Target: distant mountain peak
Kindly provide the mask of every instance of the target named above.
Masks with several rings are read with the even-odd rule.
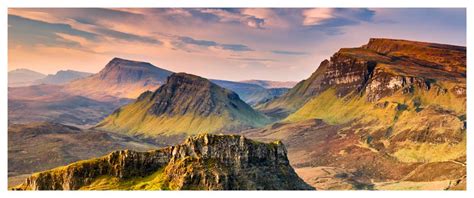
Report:
[[[111,67],[116,66],[153,66],[152,64],[148,62],[138,61],[126,59],[115,57],[113,59],[109,61],[109,62],[106,66],[107,68],[107,66]]]
[[[86,78],[69,83],[66,87],[67,92],[84,95],[97,100],[108,100],[111,98],[136,98],[142,93],[147,90],[156,90],[161,85],[165,83],[168,76],[172,74],[173,72],[157,67],[147,62],[128,60],[116,57],[109,61],[105,67],[98,73]]]
[[[8,72],[21,72],[19,71],[24,72],[31,72],[40,73],[33,70],[25,68],[18,68],[10,71]]]
[[[41,79],[36,81],[37,84],[57,84],[55,85],[65,84],[75,80],[87,77],[93,75],[92,73],[82,72],[68,69],[66,70],[60,70],[55,73],[57,74],[50,74],[44,78]]]
[[[153,70],[160,70],[162,69],[155,66],[148,62],[144,62],[131,60],[124,59],[115,57],[107,63],[105,67],[99,72],[99,75],[104,76],[113,71],[127,72],[134,71],[148,71],[153,72]]]
[[[8,86],[11,87],[27,86],[35,84],[35,81],[43,78],[47,76],[46,75],[29,69],[24,68],[20,68],[18,69],[12,70],[8,72]]]

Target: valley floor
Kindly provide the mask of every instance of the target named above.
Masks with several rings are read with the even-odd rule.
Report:
[[[313,167],[315,168],[306,167],[304,168],[299,168],[295,169],[296,173],[307,183],[319,190],[355,190],[353,189],[362,190],[445,190],[455,185],[457,181],[455,180],[448,180],[424,182],[402,181],[369,182],[365,184],[363,181],[359,181],[343,169],[335,167]]]

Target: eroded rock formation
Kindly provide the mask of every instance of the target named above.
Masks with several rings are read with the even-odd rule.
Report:
[[[146,152],[138,152],[127,150],[113,152],[103,157],[74,163],[70,165],[34,174],[28,178],[22,185],[18,186],[15,190],[68,190],[91,189],[133,189],[140,185],[145,189],[193,189],[216,190],[306,190],[314,189],[299,178],[289,164],[285,147],[281,142],[267,143],[256,142],[242,136],[230,135],[199,135],[187,139],[183,144]],[[137,178],[152,177],[154,182],[143,185],[134,182]],[[97,181],[105,177],[109,181],[115,181],[114,185],[110,184],[106,187],[98,185]]]

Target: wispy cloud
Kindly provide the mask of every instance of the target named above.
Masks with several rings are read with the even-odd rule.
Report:
[[[241,9],[198,9],[195,11],[197,11],[202,14],[207,14],[207,16],[206,15],[202,15],[196,14],[198,16],[209,17],[215,17],[218,21],[222,22],[231,23],[239,23],[247,26],[253,28],[263,28],[266,21],[262,18],[258,18],[258,17],[243,13]]]
[[[132,34],[114,30],[105,28],[96,28],[95,31],[100,34],[104,36],[112,37],[112,38],[125,40],[128,41],[134,41],[152,44],[156,44],[160,45],[163,43],[160,41],[152,37],[136,35],[137,34]]]
[[[277,61],[275,59],[259,58],[237,58],[231,57],[233,58],[229,58],[227,59],[234,60],[245,61],[260,62],[273,62]]]
[[[31,46],[40,45],[59,46],[74,47],[78,47],[81,45],[79,43],[64,39],[64,38],[58,35],[58,33],[79,37],[90,40],[98,40],[98,35],[94,33],[79,30],[73,28],[67,24],[51,23],[35,20],[33,20],[14,15],[8,15],[9,29],[9,38],[10,44],[15,45]]]
[[[329,35],[339,35],[343,33],[340,28],[346,26],[356,25],[362,22],[371,22],[375,15],[375,11],[369,9],[363,8],[346,9],[340,8],[316,8],[312,9],[303,10],[302,14],[304,17],[302,25],[308,27],[312,30],[318,30],[326,33]]]
[[[305,55],[309,54],[306,52],[292,51],[276,50],[272,50],[274,51],[270,51],[275,54],[286,55]]]
[[[254,50],[245,45],[239,44],[223,44],[219,46],[221,47],[221,48],[225,50],[238,51],[240,52],[245,51],[254,51]]]
[[[175,46],[182,47],[188,45],[194,45],[204,47],[215,47],[219,49],[239,52],[248,51],[252,51],[254,50],[245,45],[241,44],[227,44],[219,43],[214,41],[206,40],[200,40],[185,36],[179,36],[177,40],[177,41],[174,42]]]

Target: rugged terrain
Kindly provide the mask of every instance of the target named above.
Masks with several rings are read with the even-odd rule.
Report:
[[[39,122],[40,123],[18,124],[13,124],[8,127],[8,166],[9,184],[15,184],[15,177],[23,178],[23,175],[46,170],[56,167],[61,166],[77,161],[100,156],[113,151],[123,149],[132,149],[140,151],[144,151],[157,148],[157,146],[148,143],[142,140],[124,135],[92,130],[85,130],[70,126],[55,123]]]
[[[117,101],[112,106],[122,101],[113,99],[116,95],[123,97],[138,96],[135,101],[121,107],[107,117],[91,131],[102,130],[134,136],[142,139],[154,139],[154,144],[171,145],[194,134],[211,133],[241,133],[250,138],[266,142],[282,141],[288,148],[288,158],[297,173],[305,182],[318,189],[378,189],[461,190],[466,188],[466,47],[392,39],[370,39],[368,44],[354,48],[342,48],[327,60],[323,61],[312,75],[289,90],[282,90],[279,96],[268,96],[260,82],[239,83],[227,81],[210,80],[184,73],[167,73],[158,79],[148,76],[148,70],[157,70],[151,64],[114,58],[99,74],[72,83],[83,82],[87,89],[75,91],[87,97],[73,99],[61,106],[65,109],[72,107],[68,113],[61,114],[48,110],[50,105],[54,106],[71,97],[71,86],[79,88],[80,84],[61,87],[44,86],[9,89],[9,119],[18,120],[29,112],[14,115],[22,109],[41,109],[31,113],[32,117],[40,117],[51,112],[62,118],[61,122],[71,122],[80,118],[91,118],[86,123],[95,123],[103,114],[82,110],[82,107],[106,113],[109,109],[100,109],[103,101]],[[271,168],[267,170],[275,176],[264,175],[259,168],[256,174],[246,175],[239,170],[248,170],[240,163],[227,163],[228,157],[207,149],[216,148],[225,153],[232,152],[237,148],[249,153],[257,152],[259,157],[264,146],[252,147],[225,147],[222,145],[235,145],[239,142],[253,142],[239,136],[202,135],[197,138],[188,139],[183,145],[150,152],[118,151],[104,157],[78,163],[33,175],[18,189],[302,189],[282,184],[279,174],[294,175],[293,169],[279,173]],[[202,147],[200,141],[209,142],[209,137],[226,143]],[[34,103],[48,108],[42,109],[33,105],[33,101],[49,99],[51,103]],[[232,154],[232,159],[247,160],[258,163],[261,158],[255,161]],[[250,103],[265,115],[256,111],[242,100]],[[213,157],[205,158],[203,153],[213,153]],[[275,144],[259,144],[273,149]],[[65,90],[50,94],[54,89]],[[18,102],[31,99],[30,103]]]
[[[306,181],[317,187],[324,186],[333,180],[314,182],[307,174],[320,175],[307,169],[319,167],[329,167],[344,175],[349,179],[340,181],[355,188],[396,189],[439,189],[448,188],[466,175],[466,167],[466,48],[457,46],[389,39],[371,39],[368,44],[357,48],[342,48],[328,60],[323,61],[310,78],[301,82],[283,96],[258,107],[270,115],[280,116],[283,120],[266,128],[249,131],[247,135],[254,138],[271,141],[275,139],[282,139],[288,146],[290,160],[294,166],[303,170]]]
[[[283,190],[309,190],[314,189],[299,178],[289,164],[286,154],[286,150],[281,142],[267,143],[259,143],[241,136],[229,135],[200,135],[188,138],[183,144],[146,152],[138,152],[129,150],[115,151],[103,157],[82,161],[47,171],[34,174],[26,179],[24,183],[14,189],[21,190],[101,190],[124,189],[130,190],[134,189],[147,190]]]
[[[161,141],[168,138],[173,140],[172,143],[179,141],[189,135],[201,133],[212,133],[234,131],[263,126],[269,122],[265,116],[255,111],[247,104],[241,100],[237,94],[229,90],[222,88],[206,79],[189,74],[181,73],[177,73],[170,76],[165,84],[154,92],[149,91],[145,92],[138,97],[135,102],[121,107],[97,125],[97,128],[109,131],[149,137],[154,137]]]

